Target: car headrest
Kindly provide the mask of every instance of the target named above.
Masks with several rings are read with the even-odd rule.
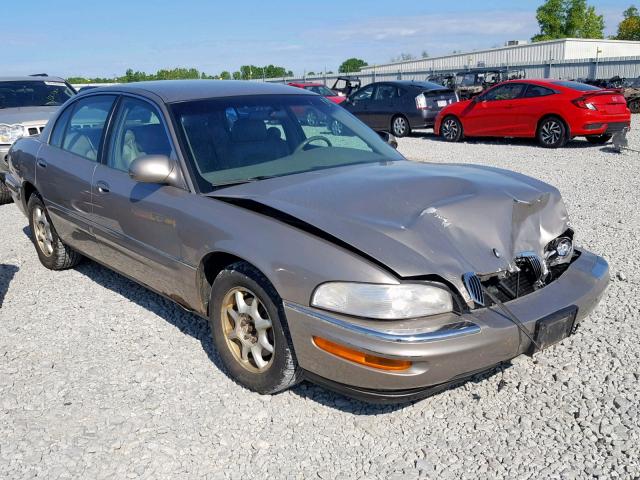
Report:
[[[235,122],[232,131],[232,137],[234,141],[241,142],[253,142],[266,140],[267,136],[267,129],[264,121],[253,119],[240,119]]]
[[[282,133],[280,129],[276,127],[269,127],[267,130],[267,135],[270,140],[281,140],[282,138]]]

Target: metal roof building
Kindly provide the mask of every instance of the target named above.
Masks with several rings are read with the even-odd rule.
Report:
[[[366,67],[359,72],[346,75],[359,77],[364,85],[376,81],[385,81],[401,79],[414,80],[425,80],[429,75],[440,72],[456,72],[475,68],[514,67],[523,70],[527,78],[590,79],[606,79],[617,76],[628,78],[640,77],[640,42],[603,39],[579,39],[568,38],[534,43],[513,41],[503,47],[453,54],[449,55]],[[301,81],[306,80],[321,81],[330,86],[337,77],[344,74],[331,74],[281,79],[273,79],[269,81]]]
[[[603,39],[560,39],[533,43],[517,43],[503,47],[448,55],[444,56],[374,66],[362,69],[362,73],[373,73],[377,74],[418,71],[438,71],[455,70],[480,67],[525,66],[553,63],[564,63],[568,61],[596,59],[601,60],[614,58],[640,56],[640,41],[623,41]]]

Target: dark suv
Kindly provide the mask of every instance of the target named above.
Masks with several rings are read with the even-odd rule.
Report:
[[[354,92],[342,105],[371,128],[378,131],[390,131],[395,137],[403,137],[410,134],[411,130],[417,128],[428,128],[434,125],[436,116],[442,108],[459,100],[453,90],[431,82],[407,81],[392,81],[372,83]],[[331,126],[335,133],[339,133],[340,125],[335,124]]]

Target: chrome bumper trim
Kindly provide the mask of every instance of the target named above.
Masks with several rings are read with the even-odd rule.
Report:
[[[301,314],[307,315],[312,317],[358,334],[366,335],[375,339],[388,342],[413,344],[418,343],[426,343],[457,338],[479,333],[481,330],[479,326],[471,322],[463,321],[447,325],[435,331],[429,332],[410,334],[391,333],[370,328],[348,322],[334,317],[330,315],[295,303],[284,301],[284,306]]]

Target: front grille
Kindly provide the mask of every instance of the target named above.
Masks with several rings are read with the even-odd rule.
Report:
[[[481,281],[475,273],[471,272],[468,272],[463,275],[463,281],[472,300],[477,304],[483,306],[485,305],[484,293],[482,287]]]
[[[28,132],[30,136],[39,135],[44,130],[44,126],[42,127],[30,127],[28,128]]]

